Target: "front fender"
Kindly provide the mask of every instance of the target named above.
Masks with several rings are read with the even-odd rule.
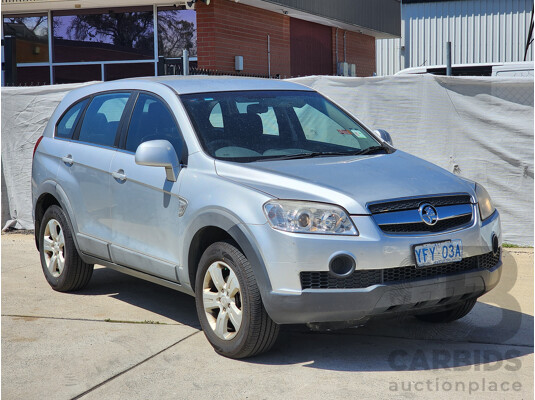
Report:
[[[218,209],[204,212],[194,217],[192,223],[188,225],[184,232],[183,259],[181,265],[188,267],[186,268],[180,268],[179,275],[180,283],[189,287],[193,293],[193,290],[189,275],[189,269],[188,256],[190,247],[197,232],[206,227],[216,227],[226,231],[239,246],[250,263],[252,267],[262,298],[271,292],[271,286],[266,267],[258,244],[249,230],[246,225],[239,220],[236,215],[224,210]]]

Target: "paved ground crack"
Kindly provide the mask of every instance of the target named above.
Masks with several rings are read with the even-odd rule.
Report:
[[[60,320],[74,321],[97,322],[117,323],[136,324],[140,324],[163,325],[187,325],[180,323],[175,323],[161,322],[149,320],[140,321],[128,320],[116,320],[108,318],[104,319],[78,318],[61,317],[45,316],[33,315],[11,314],[1,314],[2,317],[27,318],[43,319]],[[191,326],[195,328],[200,329],[200,326]]]
[[[71,400],[79,399],[84,396],[95,390],[112,381],[126,373],[143,364],[164,352],[184,341],[197,334],[202,331],[196,331],[183,338],[161,350],[128,368],[118,373],[98,384],[94,386],[80,394],[72,398]]]

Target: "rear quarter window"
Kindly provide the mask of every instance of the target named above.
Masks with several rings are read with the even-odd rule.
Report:
[[[61,138],[71,139],[78,122],[83,111],[89,100],[90,99],[85,99],[78,102],[71,106],[63,115],[57,124],[55,136]]]

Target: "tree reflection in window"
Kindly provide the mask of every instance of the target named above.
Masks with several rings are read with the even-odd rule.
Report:
[[[48,62],[48,19],[46,15],[34,15],[28,16],[5,16],[3,19],[3,32],[5,36],[16,36],[16,51],[17,63]]]
[[[129,12],[116,12],[68,15],[54,15],[54,19],[59,26],[54,25],[54,61],[93,61],[143,59],[154,59],[154,36],[153,15],[152,11],[133,11]]]
[[[182,50],[188,50],[190,56],[197,56],[197,40],[196,17],[196,10],[177,9],[173,7],[166,7],[158,9],[158,43],[159,55],[169,58],[182,57]]]

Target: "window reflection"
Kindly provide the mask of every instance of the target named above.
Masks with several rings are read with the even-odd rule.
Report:
[[[3,22],[4,36],[16,36],[16,57],[17,63],[25,63],[48,62],[48,19],[46,15],[41,15],[33,14],[30,16],[11,16],[3,18]]]
[[[171,58],[182,57],[182,50],[188,50],[190,57],[197,57],[197,38],[196,11],[192,10],[178,9],[174,7],[163,7],[158,9],[158,44],[159,56],[163,56],[167,58]]]
[[[54,27],[54,45],[53,52],[54,62],[73,62],[119,60],[154,59],[154,44],[153,15],[151,7],[123,12],[108,10],[104,13],[93,10],[91,14],[86,12],[67,15],[60,13],[53,13]]]
[[[54,83],[70,83],[104,79],[111,80],[129,77],[155,75],[154,62],[135,62],[143,60],[154,60],[156,56],[154,46],[156,38],[158,45],[158,54],[167,58],[181,58],[183,50],[188,50],[190,57],[190,67],[196,67],[197,45],[197,33],[196,10],[188,10],[183,6],[158,7],[158,35],[155,39],[153,6],[106,9],[52,11],[52,22],[46,14],[38,13],[19,15],[3,15],[4,35],[16,36],[16,63],[48,63],[50,53],[52,57],[52,66],[31,66],[17,68],[19,83],[32,85],[43,84],[50,84],[50,67],[53,71]],[[96,64],[105,61],[126,61],[131,59],[131,63],[109,64]],[[84,63],[84,65],[58,65],[54,63]],[[49,34],[52,35],[52,49],[49,49]],[[52,32],[48,32],[49,22],[52,27]]]

